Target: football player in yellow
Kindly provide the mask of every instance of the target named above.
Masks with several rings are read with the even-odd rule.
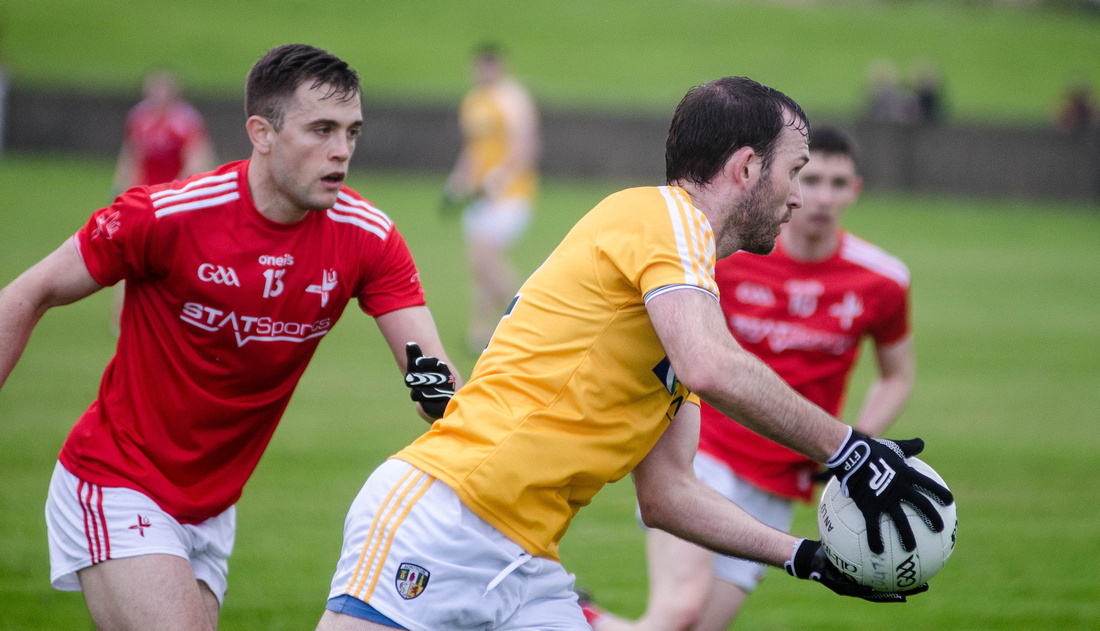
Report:
[[[829,560],[818,541],[800,539],[763,525],[697,479],[691,467],[699,436],[698,396],[761,433],[828,465],[876,527],[882,514],[900,515],[902,500],[927,515],[933,528],[944,528],[930,502],[953,502],[948,490],[911,469],[903,460],[923,448],[921,441],[877,441],[855,431],[796,394],[763,363],[739,347],[725,325],[713,277],[715,261],[737,250],[770,253],[783,224],[802,204],[797,174],[808,159],[806,115],[790,97],[748,79],[729,77],[691,89],[675,111],[666,146],[666,186],[630,189],[611,195],[582,218],[540,268],[521,287],[468,381],[429,431],[374,471],[349,509],[341,554],[319,629],[590,629],[572,589],[573,579],[558,562],[558,545],[572,518],[604,484],[632,473],[644,523],[719,552],[786,568],[793,576],[818,580],[839,594],[886,602],[903,600],[910,594],[876,592],[849,582]],[[913,538],[903,521],[903,540]],[[881,545],[877,528],[868,537]]]
[[[468,346],[477,353],[484,348],[497,320],[515,293],[518,283],[513,266],[508,258],[508,251],[525,232],[530,220],[538,182],[537,163],[541,147],[537,108],[525,88],[506,72],[504,60],[497,46],[486,44],[477,49],[473,62],[474,88],[465,96],[460,109],[460,125],[464,140],[464,147],[445,186],[444,196],[450,206],[463,206],[463,229],[471,278],[470,310],[467,337]]]

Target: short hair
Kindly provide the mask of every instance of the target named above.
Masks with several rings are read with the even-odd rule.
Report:
[[[487,41],[479,44],[475,47],[473,57],[478,60],[491,61],[500,61],[503,57],[503,50],[499,43],[491,41]]]
[[[765,170],[769,168],[781,132],[786,124],[785,111],[795,115],[795,129],[809,133],[808,116],[795,101],[781,92],[744,77],[725,77],[691,88],[676,108],[666,142],[666,179],[668,183],[685,180],[701,185],[710,181],[721,169],[732,154],[742,147],[750,147],[760,156]]]
[[[312,80],[311,88],[329,85],[329,91],[323,98],[336,97],[340,103],[357,97],[360,92],[359,76],[347,63],[327,51],[304,44],[288,44],[271,49],[253,65],[247,77],[245,105],[246,117],[256,115],[266,118],[278,133],[284,122],[286,105],[302,83]]]
[[[831,126],[821,126],[813,129],[809,140],[809,151],[831,155],[848,156],[858,167],[858,146],[852,137],[839,128]]]

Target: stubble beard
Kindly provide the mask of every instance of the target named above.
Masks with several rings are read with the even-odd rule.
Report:
[[[737,224],[735,228],[739,238],[738,250],[763,255],[769,254],[774,250],[776,241],[776,221],[773,217],[778,203],[774,199],[776,192],[767,184],[767,173],[763,173],[760,181],[736,204],[732,217]]]

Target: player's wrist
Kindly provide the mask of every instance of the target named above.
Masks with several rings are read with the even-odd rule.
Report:
[[[821,545],[819,541],[807,539],[801,539],[792,544],[792,555],[784,564],[784,568],[788,574],[796,578],[803,579],[809,579],[813,578],[812,562],[814,557]]]
[[[848,450],[851,442],[858,432],[850,426],[846,430],[845,438],[836,450],[825,463],[825,466],[832,469],[839,460],[842,455]]]

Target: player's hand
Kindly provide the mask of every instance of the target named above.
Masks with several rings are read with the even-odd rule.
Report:
[[[878,591],[866,586],[860,585],[830,562],[820,541],[804,539],[796,548],[792,558],[785,563],[784,567],[789,574],[797,578],[817,581],[839,595],[860,598],[873,602],[889,603],[894,602],[898,603],[906,602],[907,597],[928,591],[927,583],[903,592],[890,592]]]
[[[852,429],[848,439],[833,459],[826,463],[827,469],[840,480],[843,495],[853,500],[866,521],[869,548],[878,555],[884,551],[884,543],[881,536],[880,517],[884,512],[893,519],[905,550],[912,551],[916,546],[914,534],[901,505],[902,501],[916,510],[933,532],[941,532],[945,526],[942,519],[931,503],[933,499],[945,506],[953,503],[953,496],[947,488],[909,466],[904,460],[923,451],[924,443],[920,438],[898,441],[871,438]]]
[[[439,205],[440,213],[443,217],[450,217],[455,216],[461,212],[472,200],[472,196],[458,194],[446,188],[442,193]]]
[[[455,392],[455,379],[446,363],[437,358],[425,356],[416,342],[409,342],[406,346],[407,363],[405,379],[405,383],[411,390],[410,395],[412,400],[418,402],[425,413],[435,419],[442,417],[448,403]]]

